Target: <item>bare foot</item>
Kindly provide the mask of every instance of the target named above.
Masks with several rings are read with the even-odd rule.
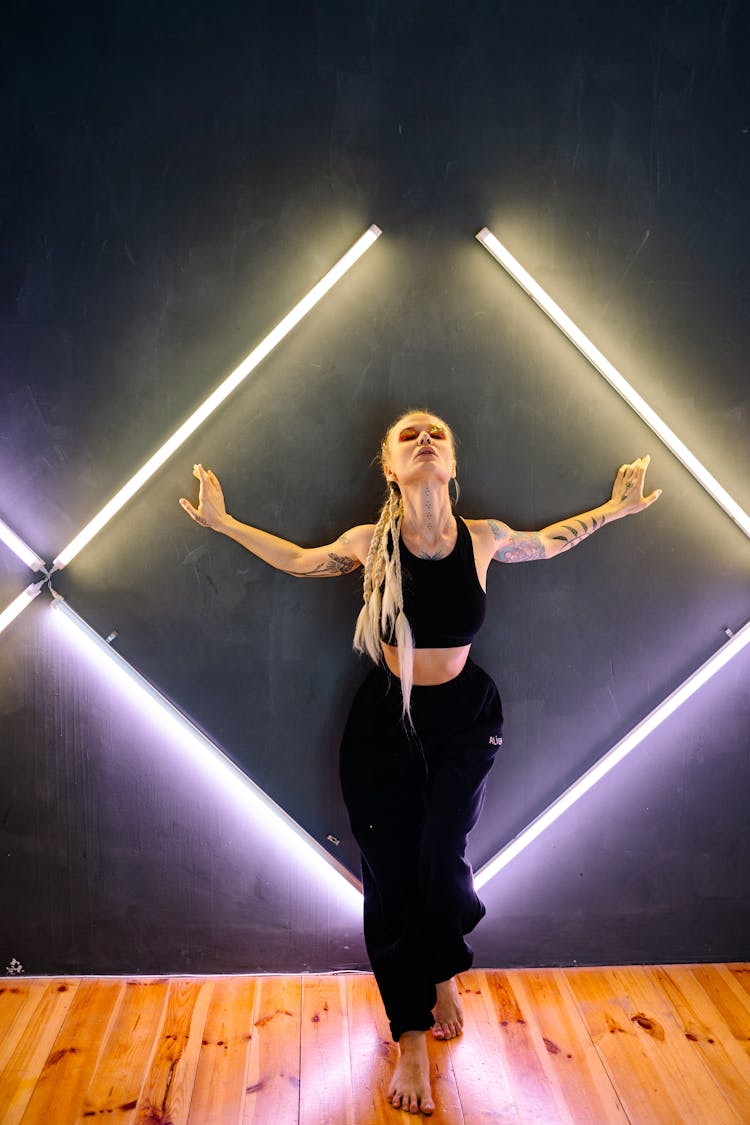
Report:
[[[388,1092],[388,1099],[393,1107],[414,1114],[421,1112],[428,1116],[434,1111],[429,1074],[429,1061],[425,1033],[421,1031],[409,1031],[401,1033],[398,1043],[400,1055]]]
[[[461,1034],[463,1025],[463,1012],[455,981],[452,977],[450,980],[436,984],[437,1002],[432,1011],[435,1021],[432,1029],[433,1037],[437,1040],[448,1040],[456,1037]]]

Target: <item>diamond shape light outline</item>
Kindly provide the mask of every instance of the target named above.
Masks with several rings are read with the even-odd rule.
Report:
[[[611,769],[620,761],[684,702],[694,694],[704,683],[750,643],[750,621],[736,634],[731,636],[730,640],[710,658],[707,662],[694,672],[673,692],[648,715],[635,726],[628,735],[608,751],[580,778],[553,802],[520,833],[505,845],[499,852],[483,865],[477,873],[475,879],[475,885],[478,889],[484,885],[509,863],[574,803]],[[239,772],[247,785],[255,791],[261,802],[278,813],[288,828],[292,828],[303,841],[307,848],[323,859],[329,865],[330,869],[335,870],[351,890],[355,882],[350,873],[344,868],[340,868],[336,860],[311,837],[282,809],[275,805],[259,787],[255,786],[244,772],[238,770],[215,744],[200,734],[206,747],[217,755],[219,759],[223,759],[227,767],[236,773]],[[100,651],[104,652],[115,662],[126,666],[125,669],[134,681],[142,681],[142,686],[147,684],[147,690],[160,704],[166,710],[172,713],[176,720],[192,725],[171,703],[162,693],[147,681],[133,668],[108,646],[106,642],[87,625],[83,619],[68,607],[64,606],[64,600],[53,591],[53,608],[62,609],[66,611],[65,615],[72,621],[77,618],[76,624],[81,632],[89,633],[91,642],[98,644]],[[32,601],[40,591],[45,582],[44,581],[31,585],[0,614],[0,630]],[[30,563],[33,569],[43,569],[49,580],[51,576],[44,567],[42,561],[3,523],[2,527],[7,529],[11,536],[20,546],[20,550],[16,549],[6,536],[2,536],[8,544],[24,561],[28,561],[25,556],[24,551],[38,561],[39,566]],[[571,334],[559,325],[564,332],[578,346],[597,369],[600,370],[599,366]],[[494,237],[486,227],[475,237],[489,249],[486,240],[488,236]],[[529,287],[516,276],[516,279],[547,313],[551,315],[536,297]],[[725,508],[730,516],[745,530],[743,525],[732,512]],[[532,283],[532,287],[540,289],[529,275],[525,275]],[[628,402],[636,412],[642,413],[632,402]],[[62,556],[58,556],[53,571],[62,567],[56,565]],[[380,233],[378,228],[371,226],[370,231],[377,231],[376,238]],[[243,373],[238,382],[252,369],[252,367]],[[62,566],[73,557],[72,553],[69,558],[62,561]],[[672,431],[665,427],[678,443],[677,435],[672,435]],[[190,431],[192,433],[202,419],[200,419]],[[231,386],[220,401],[235,387]],[[520,265],[516,263],[520,272],[526,273]],[[547,298],[551,305],[557,308],[551,298]],[[230,376],[221,387],[223,388],[233,376]],[[605,364],[609,362],[597,352]],[[594,351],[598,351],[587,341],[586,341]],[[187,422],[191,422],[195,416],[194,414]],[[741,515],[747,518],[745,513],[740,510]],[[129,497],[125,498],[122,502],[124,504]],[[501,260],[494,252],[493,256]],[[501,262],[507,269],[506,262]],[[685,465],[692,472],[690,465]],[[97,528],[94,535],[102,528]],[[506,250],[505,255],[511,257]],[[187,432],[182,440],[186,440]],[[714,496],[718,503],[722,502]],[[156,465],[152,471],[160,466]]]

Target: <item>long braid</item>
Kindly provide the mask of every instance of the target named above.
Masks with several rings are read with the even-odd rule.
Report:
[[[355,629],[354,646],[357,651],[367,652],[376,664],[380,661],[382,654],[380,635],[381,601],[382,600],[380,587],[385,577],[385,566],[382,556],[383,539],[390,516],[390,508],[391,498],[390,493],[382,508],[373,533],[364,569],[363,586],[363,606],[358,617]]]
[[[397,487],[391,486],[375,527],[364,569],[363,590],[364,603],[355,627],[354,646],[356,650],[368,653],[375,663],[382,661],[382,635],[390,636],[395,633],[398,655],[403,703],[402,714],[411,724],[410,701],[413,679],[413,638],[411,628],[403,610],[403,594],[399,544],[400,529],[403,518],[403,502]]]
[[[376,664],[383,660],[382,636],[395,637],[397,647],[403,705],[402,716],[412,729],[410,702],[413,683],[414,657],[414,642],[410,624],[404,612],[404,608],[399,540],[404,514],[403,499],[395,480],[391,480],[387,496],[375,527],[364,569],[363,590],[364,603],[357,620],[354,637],[354,648],[361,652],[367,652]],[[390,460],[388,443],[390,435],[400,420],[414,413],[430,415],[430,411],[421,408],[403,415],[388,429],[381,443],[380,464],[384,471]],[[455,460],[455,441],[449,428],[445,427],[450,436]]]

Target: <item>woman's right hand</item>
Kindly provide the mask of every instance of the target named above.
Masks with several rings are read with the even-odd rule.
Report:
[[[202,465],[198,464],[193,466],[193,475],[199,482],[199,493],[197,509],[185,498],[181,498],[179,502],[181,506],[195,522],[217,531],[227,515],[223,493],[218,480],[212,471],[204,469]]]

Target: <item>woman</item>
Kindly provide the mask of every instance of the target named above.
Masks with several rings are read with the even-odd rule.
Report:
[[[200,485],[198,508],[181,498],[180,504],[196,522],[226,534],[272,566],[298,577],[336,577],[364,565],[364,603],[355,632],[355,647],[370,654],[376,664],[355,697],[341,747],[341,785],[362,859],[366,945],[400,1056],[388,1093],[393,1108],[430,1114],[433,1110],[425,1032],[445,1041],[461,1033],[462,1014],[454,976],[472,965],[472,953],[464,938],[484,915],[465,856],[467,836],[480,813],[487,776],[502,737],[502,708],[494,682],[469,659],[470,645],[484,618],[487,570],[492,560],[509,563],[551,558],[578,544],[606,523],[646,509],[661,493],[642,494],[649,456],[619,468],[610,500],[600,507],[534,532],[515,531],[497,519],[464,520],[454,517],[449,489],[456,476],[455,442],[448,426],[435,415],[418,410],[402,416],[388,430],[381,446],[381,463],[389,491],[377,524],[355,526],[326,547],[304,548],[239,522],[226,513],[222,491],[214,473],[194,466]]]

